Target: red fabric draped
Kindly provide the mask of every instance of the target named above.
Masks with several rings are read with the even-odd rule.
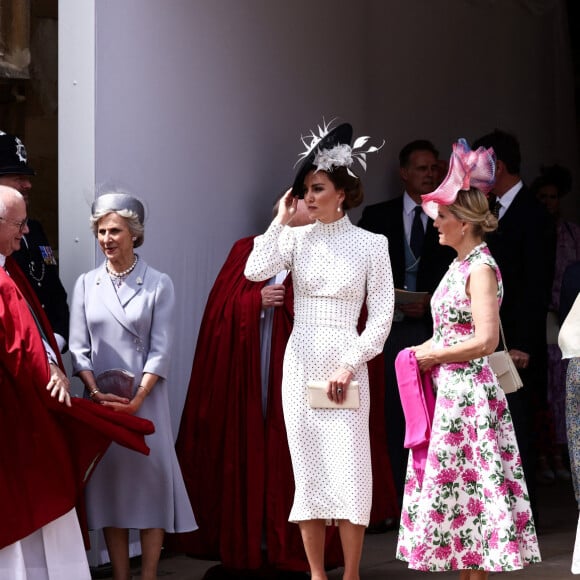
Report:
[[[34,309],[36,315],[58,357],[58,351],[47,319],[23,274],[14,262],[8,259],[6,264],[10,277],[0,268],[0,437],[3,443],[0,447],[0,511],[2,518],[0,529],[0,548],[15,542],[69,511],[81,500],[83,488],[95,465],[113,440],[144,453],[149,453],[143,436],[154,431],[152,422],[136,417],[118,414],[85,400],[73,398],[71,408],[52,399],[46,388],[50,375],[45,349],[30,308]]]
[[[285,306],[277,309],[274,317],[267,415],[265,419],[262,411],[260,345],[261,290],[266,283],[249,282],[242,273],[253,244],[253,236],[236,242],[218,276],[210,293],[200,328],[189,387],[176,446],[179,461],[199,528],[196,532],[168,536],[166,544],[169,548],[203,558],[221,560],[225,566],[240,569],[256,569],[266,565],[287,570],[307,570],[307,565],[298,526],[287,521],[294,492],[293,478],[281,406],[281,375],[283,354],[292,325],[293,296],[290,285],[286,293]],[[326,552],[330,564],[339,565],[343,559],[334,532],[328,540],[334,548]],[[265,561],[262,552],[264,538],[266,542]]]
[[[234,245],[211,290],[201,325],[194,358],[190,383],[176,446],[179,460],[199,529],[191,533],[168,536],[168,548],[203,558],[221,560],[226,567],[241,569],[254,569],[266,565],[285,570],[308,570],[298,525],[287,522],[295,490],[282,410],[281,389],[283,355],[293,322],[293,295],[290,277],[286,279],[285,305],[276,309],[274,316],[267,410],[265,420],[262,411],[260,349],[261,288],[266,284],[250,282],[243,275],[246,260],[253,247],[253,237],[240,240]],[[372,375],[380,380],[371,397],[381,408],[371,415],[371,440],[377,439],[376,470],[377,508],[372,510],[377,520],[396,515],[398,511],[387,452],[383,413],[384,381],[382,367]],[[337,528],[328,528],[325,560],[328,568],[343,564]],[[389,494],[391,499],[383,500],[382,494]],[[265,540],[265,557],[261,552]]]
[[[370,410],[369,421],[371,456],[373,480],[373,498],[370,519],[370,524],[376,524],[390,518],[398,518],[400,511],[388,451],[384,406],[385,392],[385,381],[384,360],[383,353],[368,362],[368,367],[370,391]]]

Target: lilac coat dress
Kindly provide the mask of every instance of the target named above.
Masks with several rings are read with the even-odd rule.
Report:
[[[88,521],[90,529],[99,529],[108,526],[124,528],[162,528],[169,532],[193,531],[197,528],[175,453],[168,400],[168,386],[166,379],[170,366],[174,303],[174,287],[168,276],[153,269],[140,259],[135,268],[116,292],[104,265],[80,276],[75,285],[72,298],[70,336],[69,344],[72,357],[73,374],[89,369],[96,375],[108,369],[121,368],[134,372],[136,389],[145,371],[161,377],[145,400],[137,414],[154,422],[156,431],[145,439],[151,450],[150,456],[138,454],[113,443],[103,457],[87,486],[86,495]]]

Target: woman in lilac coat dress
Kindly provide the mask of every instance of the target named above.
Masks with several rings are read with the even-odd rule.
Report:
[[[72,296],[70,344],[74,374],[79,375],[91,400],[123,412],[138,415],[153,421],[157,431],[146,439],[152,453],[148,456],[132,453],[113,443],[97,466],[87,489],[87,511],[89,528],[103,530],[112,565],[114,580],[130,579],[128,540],[128,528],[139,529],[142,553],[141,579],[154,580],[165,531],[182,532],[196,530],[196,525],[175,453],[169,410],[167,377],[170,367],[174,290],[170,277],[152,268],[133,251],[143,243],[144,208],[140,201],[128,194],[110,193],[101,196],[93,203],[91,224],[106,259],[101,266],[79,277]],[[105,392],[100,374],[113,369],[122,369],[134,375],[127,392]]]

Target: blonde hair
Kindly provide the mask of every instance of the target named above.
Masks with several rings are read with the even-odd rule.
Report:
[[[498,228],[498,220],[490,211],[487,197],[478,189],[472,187],[468,190],[460,190],[457,195],[455,202],[448,206],[450,213],[455,216],[458,220],[472,224],[475,236],[483,238],[486,233],[493,231]]]

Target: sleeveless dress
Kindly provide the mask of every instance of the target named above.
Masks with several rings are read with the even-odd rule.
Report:
[[[372,499],[372,480],[369,429],[370,394],[366,362],[380,353],[390,330],[394,306],[394,293],[387,238],[355,227],[346,215],[337,221],[292,228],[273,223],[263,235],[256,238],[244,273],[253,282],[267,279],[284,269],[292,271],[294,290],[294,325],[284,356],[282,390],[284,416],[295,481],[295,497],[289,520],[295,522],[315,519],[334,520],[343,519],[359,525],[368,525]],[[315,409],[308,406],[307,381],[327,380],[342,362],[355,368],[353,380],[359,381],[360,409]],[[364,303],[369,311],[365,329],[360,335],[356,327]]]
[[[437,397],[426,467],[422,482],[417,479],[410,456],[408,467],[396,558],[408,562],[410,568],[423,571],[439,571],[473,569],[501,572],[519,569],[531,563],[540,561],[538,543],[513,425],[506,398],[493,373],[485,356],[467,362],[442,364],[433,368],[433,379]],[[431,304],[434,323],[433,348],[447,347],[469,339],[474,333],[470,299],[466,292],[466,285],[473,267],[485,264],[495,271],[498,282],[498,302],[502,301],[503,289],[500,272],[485,243],[478,245],[463,261],[454,261],[435,292]]]

